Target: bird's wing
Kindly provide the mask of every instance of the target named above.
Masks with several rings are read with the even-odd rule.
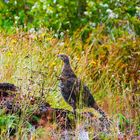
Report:
[[[79,92],[81,85],[81,80],[77,78],[73,77],[69,78],[68,77],[67,81],[71,86],[71,90],[75,90],[75,92]]]
[[[89,89],[86,85],[83,85],[83,89],[86,95],[87,94],[91,94],[91,93]]]
[[[79,78],[75,78],[71,77],[73,78],[68,78],[67,81],[70,85],[72,85],[73,90],[75,90],[75,93],[83,92],[84,96],[87,97],[92,96],[89,88],[87,87],[89,86],[87,86],[83,83],[82,82]],[[71,90],[72,90],[72,89],[71,88]]]
[[[96,109],[97,108],[99,107],[96,105],[96,102],[89,89],[86,85],[83,85],[83,90],[85,105],[86,103],[88,107],[92,107]]]

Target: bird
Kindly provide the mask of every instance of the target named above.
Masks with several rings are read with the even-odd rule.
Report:
[[[103,116],[99,119],[102,121],[107,121],[108,124],[108,120],[106,114],[97,104],[88,87],[88,86],[83,83],[80,78],[77,77],[72,68],[70,62],[69,56],[65,54],[57,54],[58,58],[62,60],[64,64],[63,65],[62,71],[60,76],[58,78],[60,81],[59,88],[60,86],[60,91],[64,99],[73,109],[74,114],[76,114],[76,109],[79,108],[86,106],[85,107],[93,108]]]

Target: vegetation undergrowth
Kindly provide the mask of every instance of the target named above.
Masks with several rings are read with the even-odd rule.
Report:
[[[105,29],[104,25],[99,25],[86,34],[86,39],[83,40],[83,36],[86,28],[78,29],[72,36],[66,35],[62,38],[59,39],[54,37],[54,33],[47,30],[48,29],[43,28],[36,32],[25,32],[21,30],[17,30],[15,34],[8,35],[3,31],[0,35],[0,82],[8,82],[13,83],[19,87],[20,87],[22,94],[27,94],[30,96],[42,97],[55,108],[60,108],[72,110],[70,106],[64,102],[59,90],[57,77],[61,71],[62,64],[56,54],[63,53],[70,55],[72,66],[77,75],[89,86],[97,102],[107,113],[121,133],[123,133],[128,138],[134,138],[140,134],[140,92],[140,42],[140,38],[134,34],[130,34],[126,31],[121,30],[121,34],[116,32],[111,34],[107,34],[104,29]],[[6,116],[1,110],[0,117],[0,136],[4,139],[8,139],[8,131],[11,126],[17,130],[15,134],[17,138],[27,139],[30,132],[31,136],[36,138],[45,135],[49,138],[51,137],[53,132],[52,130],[55,129],[55,124],[51,125],[46,125],[45,132],[42,128],[35,130],[31,130],[33,129],[26,119],[31,115],[33,107],[28,106],[28,101],[22,101],[22,103],[25,108],[25,113],[20,118],[15,115],[10,115]],[[109,138],[103,135],[99,135],[103,139],[117,138],[117,130],[112,130],[112,134]],[[6,125],[2,126],[4,122]],[[80,119],[79,121],[76,123],[80,123]]]

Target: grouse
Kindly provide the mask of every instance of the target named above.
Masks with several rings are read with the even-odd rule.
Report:
[[[63,54],[59,54],[58,56],[64,63],[62,70],[62,72],[59,78],[58,78],[60,81],[60,90],[63,97],[66,102],[71,106],[72,106],[74,112],[76,115],[76,108],[79,108],[84,106],[93,108],[99,112],[102,116],[101,119],[102,121],[107,120],[106,116],[103,110],[99,108],[89,89],[86,85],[82,83],[82,81],[78,78],[77,77],[71,67],[69,57],[67,55]]]

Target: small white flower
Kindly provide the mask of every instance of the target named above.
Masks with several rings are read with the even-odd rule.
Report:
[[[64,32],[61,32],[60,35],[63,36],[64,34]]]
[[[106,4],[100,3],[100,7],[101,6],[105,8],[108,8],[108,4]]]
[[[14,20],[19,20],[19,17],[17,16],[13,17],[16,19]]]
[[[17,5],[17,1],[14,1],[14,5]]]
[[[103,8],[104,7],[107,8],[108,6],[108,4],[104,4]]]
[[[32,27],[29,31],[30,33],[34,33],[35,31],[34,27],[33,29]]]
[[[96,23],[90,22],[89,24],[90,26],[95,27],[96,25]]]
[[[55,36],[57,39],[58,35],[59,34],[54,34],[54,38]],[[50,30],[52,30],[51,28]]]
[[[64,42],[60,42],[59,45],[60,46],[64,46]]]
[[[45,9],[46,11],[47,7],[44,3],[43,8],[44,11]]]
[[[106,12],[108,13],[112,13],[112,10],[111,9],[107,9]]]
[[[86,11],[85,10],[84,15],[88,15],[88,12]]]
[[[112,13],[109,15],[110,16],[108,17],[113,19],[114,18],[118,18],[118,14]]]
[[[114,13],[109,13],[109,16],[108,17],[112,19],[113,18],[115,17]]]
[[[32,6],[32,10],[38,8],[39,6],[37,2],[34,2],[36,3]]]
[[[118,14],[115,14],[111,9],[107,9],[106,11],[108,14],[108,18],[113,19],[114,18],[118,18]]]

